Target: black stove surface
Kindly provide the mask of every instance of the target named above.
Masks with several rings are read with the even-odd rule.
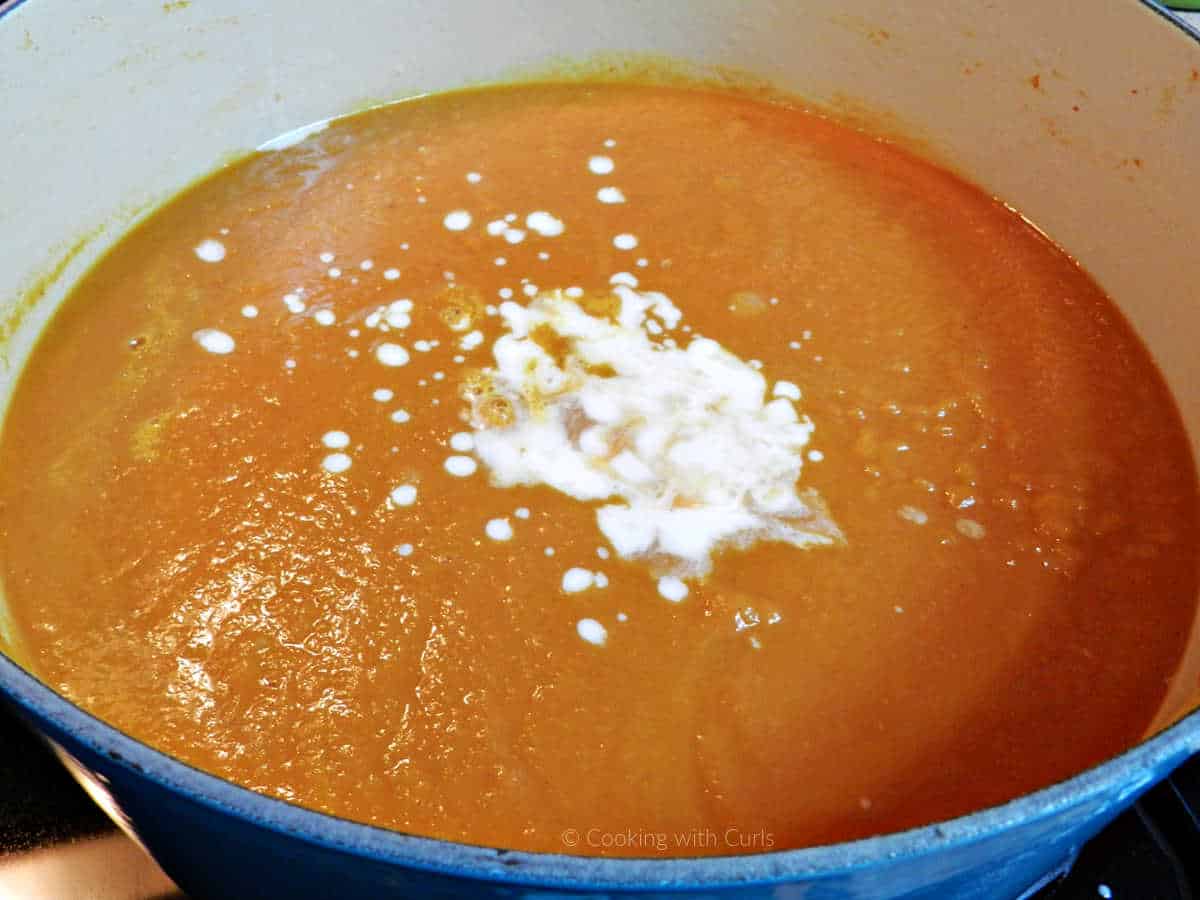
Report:
[[[1200,758],[1200,754],[1187,762],[1165,781],[1153,789],[1084,848],[1071,872],[1067,876],[1036,895],[1037,900],[1077,900],[1101,898],[1124,898],[1128,900],[1200,900]]]
[[[81,789],[45,745],[6,710],[0,707],[0,854],[21,853],[107,832],[113,828],[112,823]]]
[[[62,768],[49,750],[6,710],[0,707],[0,897],[21,900],[183,900],[157,868],[123,837]],[[1149,793],[1084,848],[1072,871],[1035,895],[1035,900],[1200,900],[1200,754]]]

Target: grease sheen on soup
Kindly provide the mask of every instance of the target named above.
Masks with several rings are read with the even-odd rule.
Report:
[[[1173,403],[1150,358],[1113,305],[1079,267],[1014,213],[965,182],[890,145],[795,108],[696,88],[574,84],[497,88],[423,98],[349,117],[282,149],[259,153],[194,186],[136,227],[78,284],[27,363],[0,444],[4,587],[35,672],[82,707],[177,758],[272,796],[388,828],[508,848],[624,855],[688,855],[776,849],[864,836],[957,815],[1061,779],[1133,744],[1148,725],[1179,659],[1196,604],[1197,498],[1193,462]],[[528,388],[540,353],[601,390],[625,384],[620,424],[587,434],[603,415],[552,388]],[[600,331],[661,294],[670,302],[635,316],[613,365],[584,361],[561,316]],[[684,400],[660,386],[682,383],[714,417],[710,440],[672,458],[668,421]],[[516,482],[497,463],[517,427],[556,421],[559,439]],[[659,360],[686,366],[699,335],[729,376],[678,382],[654,376]],[[579,495],[576,472],[611,474],[620,451],[630,451],[626,499]],[[757,523],[677,552],[701,510]],[[744,387],[742,419],[719,421],[730,409],[733,382]],[[603,506],[616,506],[623,531],[600,528]],[[495,354],[525,352],[505,376]],[[631,551],[647,522],[653,545]]]

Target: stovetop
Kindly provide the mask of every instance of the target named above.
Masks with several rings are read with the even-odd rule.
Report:
[[[1165,781],[1152,790],[1084,848],[1069,875],[1037,895],[1037,900],[1082,900],[1086,898],[1125,898],[1129,900],[1189,900],[1200,897],[1200,754],[1193,757]]]

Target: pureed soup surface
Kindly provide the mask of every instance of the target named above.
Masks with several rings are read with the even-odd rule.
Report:
[[[964,182],[897,149],[799,110],[700,89],[574,84],[489,89],[421,99],[351,117],[284,150],[260,153],[192,188],[132,232],[78,286],[31,359],[10,411],[2,444],[3,580],[37,673],[83,707],[178,758],[276,797],[389,828],[507,848],[624,855],[694,855],[784,848],[884,832],[970,811],[1065,777],[1136,742],[1164,694],[1194,612],[1197,508],[1193,465],[1173,403],[1145,351],[1109,301],[1072,262],[1013,213]]]

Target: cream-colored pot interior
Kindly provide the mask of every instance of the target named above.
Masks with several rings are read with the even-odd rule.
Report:
[[[359,0],[351,4],[298,0],[196,0],[192,2],[69,0],[26,0],[0,21],[0,115],[6,146],[0,177],[0,395],[5,399],[35,336],[70,283],[136,218],[198,176],[290,128],[379,101],[548,70],[601,54],[648,54],[688,61],[700,74],[736,69],[906,140],[1019,209],[1085,265],[1118,302],[1152,350],[1176,395],[1194,442],[1200,448],[1200,266],[1196,265],[1200,217],[1200,43],[1137,0],[977,3],[943,0],[902,3],[886,0],[626,0],[538,2],[534,0]],[[1194,640],[1189,671],[1181,672],[1160,722],[1193,704],[1200,651]]]

